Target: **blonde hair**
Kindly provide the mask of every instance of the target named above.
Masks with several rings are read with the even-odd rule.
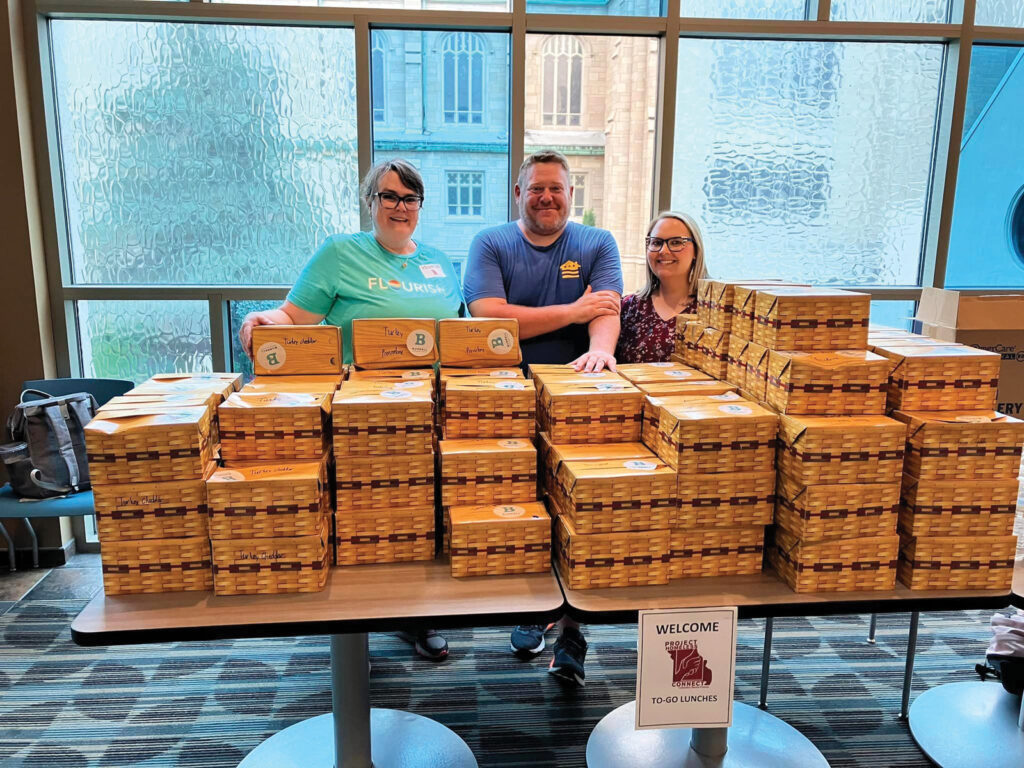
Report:
[[[702,233],[694,217],[686,213],[671,211],[662,211],[648,225],[646,233],[648,237],[658,222],[667,219],[675,219],[686,225],[690,232],[693,242],[695,253],[689,279],[691,294],[695,293],[697,281],[708,276],[705,261],[705,254]],[[647,299],[661,283],[651,269],[645,245],[644,254],[644,260],[646,275],[646,282],[635,294],[638,299]]]

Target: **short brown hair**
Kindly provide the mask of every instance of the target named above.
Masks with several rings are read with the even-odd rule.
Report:
[[[570,173],[569,163],[566,157],[560,152],[553,150],[540,150],[526,157],[520,167],[517,179],[517,185],[522,189],[524,180],[530,169],[533,165],[541,163],[552,163],[559,164],[565,171],[567,175]]]
[[[423,179],[418,170],[407,161],[400,159],[393,159],[379,162],[368,171],[363,180],[360,189],[362,199],[368,210],[372,209],[372,203],[379,190],[379,186],[382,179],[388,172],[393,171],[398,175],[402,184],[421,197],[424,197],[424,184]]]

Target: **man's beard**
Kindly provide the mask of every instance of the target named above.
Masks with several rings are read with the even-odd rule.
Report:
[[[528,209],[524,207],[521,211],[521,215],[530,231],[543,236],[552,235],[562,230],[565,226],[568,220],[567,212],[562,212],[557,223],[552,225],[543,225]],[[557,213],[557,209],[542,209],[545,210],[555,210]]]

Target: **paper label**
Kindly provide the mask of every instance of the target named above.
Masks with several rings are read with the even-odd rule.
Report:
[[[523,382],[515,381],[503,381],[505,382],[500,382],[495,385],[497,389],[506,390],[525,390],[526,386]]]
[[[406,340],[406,347],[413,355],[422,357],[430,354],[434,347],[434,338],[432,333],[425,329],[417,329],[410,332]]]
[[[671,370],[665,372],[665,375],[673,378],[684,379],[689,378],[693,376],[693,372],[689,371],[679,370]]]
[[[405,381],[401,381],[394,384],[394,388],[401,389],[412,389],[425,387],[426,383],[423,381],[411,381],[407,380]]]
[[[656,469],[658,465],[652,462],[643,460],[631,460],[623,463],[623,466],[628,469],[635,470],[643,470],[648,471]]]
[[[396,400],[409,398],[411,396],[409,392],[402,390],[392,389],[390,390],[386,390],[379,392],[380,396],[390,399],[394,399]]]
[[[504,378],[519,378],[519,377],[516,371],[508,370],[500,370],[498,371],[493,371],[489,374],[491,377]]]
[[[727,405],[723,406],[719,406],[718,410],[725,413],[736,415],[749,415],[753,413],[752,409],[745,406],[737,405]]]
[[[268,370],[276,370],[284,366],[287,356],[285,348],[280,344],[276,342],[268,342],[261,345],[258,349],[256,355],[257,362],[264,368]]]
[[[519,449],[527,447],[527,442],[523,440],[511,439],[507,439],[498,441],[498,447]]]
[[[444,269],[438,264],[422,264],[419,268],[425,279],[444,279]]]
[[[502,355],[509,354],[513,349],[515,345],[514,339],[512,335],[508,330],[502,329],[496,329],[489,334],[487,339],[488,347],[492,353]]]
[[[526,514],[526,510],[522,506],[508,505],[504,505],[502,506],[495,506],[492,510],[496,516],[507,519],[512,519],[524,516]]]

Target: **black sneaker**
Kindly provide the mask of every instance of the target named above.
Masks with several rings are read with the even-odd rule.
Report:
[[[584,663],[588,645],[580,631],[572,627],[566,627],[553,645],[554,653],[548,672],[553,675],[561,681],[583,686],[585,678]]]
[[[516,655],[526,658],[530,658],[540,653],[545,647],[544,634],[552,628],[554,624],[545,625],[525,625],[517,626],[512,632],[510,638],[511,649]]]
[[[449,655],[449,647],[444,637],[432,629],[419,631],[414,634],[409,632],[397,632],[396,636],[413,645],[418,655],[424,658],[434,661],[441,661]]]

